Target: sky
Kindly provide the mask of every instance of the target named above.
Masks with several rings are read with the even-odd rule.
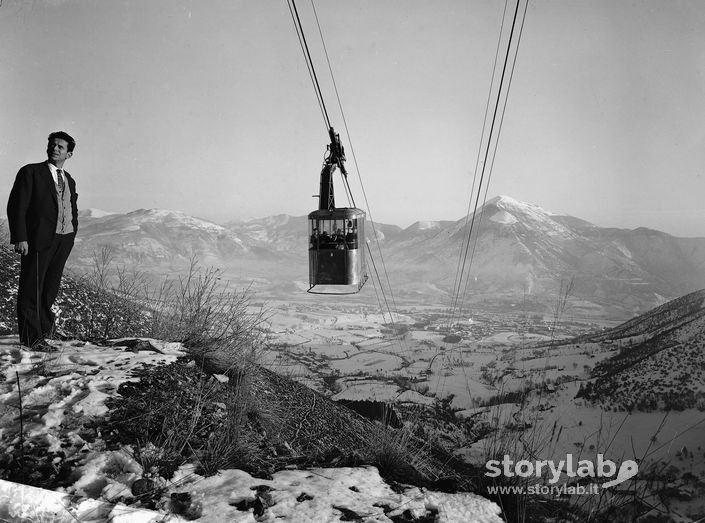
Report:
[[[281,214],[300,216],[316,209],[319,175],[328,138],[286,0],[2,0],[0,7],[0,194],[6,199],[20,166],[45,159],[46,137],[50,131],[66,130],[78,141],[75,153],[65,167],[77,180],[80,207],[122,212],[143,208],[172,209],[219,222]],[[690,0],[530,0],[492,168],[487,170],[488,198],[500,194],[609,227],[648,227],[679,236],[705,238],[705,1]],[[330,120],[343,139],[355,205],[370,212],[373,220],[405,227],[418,220],[460,220],[474,201],[473,184],[488,99],[505,4],[502,0],[298,0],[297,4]],[[337,206],[351,206],[337,177]],[[314,15],[314,5],[325,44],[324,51]],[[508,0],[508,17],[516,4]]]

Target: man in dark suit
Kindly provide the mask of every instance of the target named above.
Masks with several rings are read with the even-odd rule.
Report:
[[[72,249],[78,225],[77,197],[75,181],[63,168],[65,161],[73,155],[75,140],[64,131],[49,134],[47,150],[48,161],[26,165],[19,170],[9,197],[7,212],[10,231],[10,241],[17,253],[22,254],[17,304],[18,329],[21,343],[34,350],[49,351],[57,350],[44,339],[53,334],[55,317],[51,309],[58,293],[65,263]]]

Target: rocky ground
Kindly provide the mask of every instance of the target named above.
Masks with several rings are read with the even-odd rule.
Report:
[[[499,522],[499,506],[471,493],[458,491],[461,484],[455,481],[453,493],[441,493],[443,466],[433,466],[433,458],[420,456],[401,466],[372,466],[371,442],[377,446],[381,440],[368,437],[379,427],[298,384],[264,371],[246,385],[250,400],[234,402],[227,396],[246,391],[244,382],[234,383],[237,373],[209,374],[177,344],[148,340],[117,340],[107,345],[73,341],[56,342],[60,350],[49,354],[24,351],[13,336],[0,339],[0,365],[3,377],[0,392],[0,439],[7,450],[0,463],[0,517],[13,521],[54,513],[57,521],[155,521],[167,518],[209,521],[464,521]],[[395,446],[385,452],[392,459],[399,459],[398,451],[413,452],[412,447]],[[284,397],[278,408],[267,398]]]

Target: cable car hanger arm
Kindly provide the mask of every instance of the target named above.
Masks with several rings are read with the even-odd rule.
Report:
[[[340,168],[342,174],[347,177],[347,172],[344,163],[346,159],[345,157],[344,148],[341,144],[339,134],[335,133],[333,126],[329,127],[329,136],[331,141],[329,147],[330,154],[328,161]]]
[[[333,173],[338,166],[346,182],[347,180],[347,173],[344,164],[345,160],[344,149],[340,141],[340,138],[331,125],[329,129],[330,144],[327,147],[326,155],[320,175],[319,202],[319,210],[331,210],[335,208],[335,202],[333,182]]]

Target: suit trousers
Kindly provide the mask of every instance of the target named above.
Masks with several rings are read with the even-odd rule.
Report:
[[[30,347],[36,342],[51,334],[54,326],[55,316],[51,310],[58,293],[65,264],[74,245],[75,233],[69,234],[55,234],[50,246],[46,249],[40,251],[30,250],[21,260],[19,284],[17,302],[17,316],[20,341],[25,346]]]

